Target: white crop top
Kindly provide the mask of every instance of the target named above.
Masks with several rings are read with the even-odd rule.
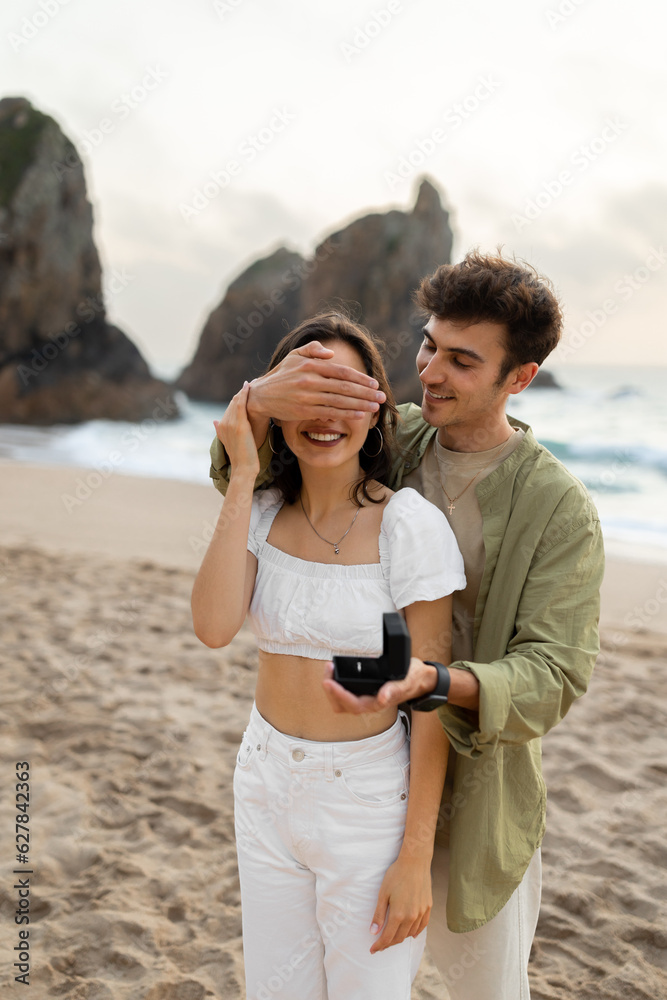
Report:
[[[340,565],[306,561],[277,549],[266,541],[273,521],[283,502],[278,489],[257,492],[253,497],[247,548],[258,558],[257,575],[247,619],[261,650],[327,660],[335,654],[377,656],[382,653],[382,614],[401,609],[417,601],[432,601],[462,589],[466,586],[463,561],[451,528],[442,512],[413,489],[405,488],[392,495],[384,510],[379,538],[379,563]]]

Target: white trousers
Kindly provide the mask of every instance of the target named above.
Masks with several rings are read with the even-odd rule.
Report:
[[[527,967],[538,918],[541,893],[541,854],[539,849],[534,855],[522,881],[500,912],[480,929],[464,933],[453,933],[447,928],[446,905],[449,870],[449,849],[436,846],[432,867],[432,878],[434,903],[428,928],[428,948],[430,956],[448,987],[450,1000],[530,1000]]]
[[[327,743],[297,739],[274,730],[254,708],[238,754],[234,778],[236,840],[240,879],[247,1000],[408,1000],[425,944],[426,932],[371,956],[370,927],[383,877],[398,855],[403,838],[409,781],[409,747],[400,718],[387,732],[363,740]]]

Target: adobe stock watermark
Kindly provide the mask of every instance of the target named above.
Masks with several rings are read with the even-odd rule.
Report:
[[[384,363],[391,361],[396,361],[405,350],[414,346],[414,336],[409,330],[401,330],[395,338],[389,341],[382,341],[380,348],[380,352]]]
[[[64,6],[68,4],[71,0],[39,0],[38,9],[31,15],[23,18],[20,28],[15,32],[9,32],[7,37],[14,51],[18,52],[38,35],[41,30],[48,25]]]
[[[146,778],[151,770],[165,763],[179,754],[189,742],[191,736],[178,730],[167,731],[162,741],[162,748],[152,752],[149,757],[136,767],[133,773],[123,784],[118,786],[117,792],[107,791],[102,798],[95,801],[93,823],[88,817],[77,830],[70,842],[73,848],[85,851],[90,848],[91,828],[98,827],[100,818],[107,826],[112,827],[124,821],[125,813],[120,797],[136,791],[137,783]],[[207,869],[210,877],[210,868]]]
[[[156,768],[164,764],[173,757],[175,752],[181,752],[192,739],[187,732],[180,730],[174,730],[171,732],[167,731],[166,740],[170,747],[163,742],[160,749],[152,751],[148,757],[135,767],[134,771],[123,783],[118,785],[118,794],[126,795],[136,790],[138,783],[149,779],[151,772]]]
[[[465,976],[467,970],[474,968],[477,964],[487,953],[486,949],[482,948],[478,940],[474,944],[468,939],[461,949],[456,960],[445,970],[440,969],[446,985],[451,985],[457,982]]]
[[[305,279],[315,272],[320,263],[330,257],[337,248],[337,244],[328,239],[317,250],[312,258],[293,265],[281,274],[279,286],[271,290],[266,299],[253,301],[254,309],[246,316],[236,315],[236,331],[223,331],[222,340],[230,353],[234,353],[235,349],[249,339],[275,311],[278,306],[284,304],[287,291],[297,291]]]
[[[320,931],[319,927],[312,930],[303,935],[290,955],[285,957],[285,961],[280,965],[273,964],[273,974],[264,982],[256,982],[254,993],[258,1000],[271,1000],[279,994],[290,982],[294,976],[295,972],[301,968],[310,952],[321,945],[323,939],[325,943],[334,939],[340,930],[348,926],[355,915],[355,911],[352,907],[350,902],[347,898],[339,910],[325,920]]]
[[[206,551],[211,540],[216,532],[216,528],[223,530],[229,525],[235,522],[241,514],[252,505],[252,496],[239,498],[238,503],[229,503],[225,497],[220,514],[215,522],[208,520],[202,521],[203,528],[199,536],[190,535],[188,541],[191,549],[194,553],[203,555]]]
[[[229,186],[234,177],[238,177],[246,166],[250,165],[260,153],[266,150],[274,141],[296,119],[296,115],[284,108],[273,108],[272,115],[267,124],[255,133],[248,135],[238,147],[236,157],[229,160],[218,170],[209,172],[209,180],[193,192],[191,203],[180,203],[179,208],[182,218],[188,222],[197,217],[223,191]]]
[[[513,213],[511,219],[517,232],[521,232],[543,214],[575,181],[583,173],[601,156],[606,152],[609,148],[629,126],[617,117],[613,119],[607,119],[599,135],[588,142],[579,146],[570,156],[568,161],[576,170],[562,169],[555,178],[543,182],[539,191],[525,203],[523,213]]]
[[[228,14],[233,12],[245,3],[245,0],[213,0],[213,7],[220,19],[223,20]]]
[[[559,858],[558,864],[549,867],[550,882],[556,883],[567,877],[573,864],[579,861],[583,860],[583,856],[592,848],[599,847],[586,835],[578,837],[576,844],[568,848],[565,854]]]
[[[634,459],[631,452],[628,451],[624,452],[617,452],[615,457],[611,464],[607,466],[598,478],[599,486],[585,487],[590,498],[595,501],[599,494],[603,491],[612,489],[617,483],[620,477],[624,475],[634,464]]]
[[[383,176],[391,191],[406,181],[411,179],[422,169],[425,162],[466,122],[472,117],[475,113],[500,87],[501,83],[490,75],[478,77],[478,82],[471,92],[460,101],[447,108],[441,117],[444,125],[433,128],[429,134],[416,142],[412,149],[400,157],[394,169],[385,171]]]
[[[89,651],[72,656],[63,662],[55,661],[55,667],[60,675],[54,679],[44,683],[38,692],[39,696],[46,698],[61,694],[72,684],[78,681],[88,670],[101,649],[121,636],[127,628],[135,624],[140,616],[137,600],[128,600],[121,604],[113,620],[109,621],[86,639],[85,644]],[[44,650],[45,659],[53,661],[53,650],[50,646]]]
[[[216,521],[202,520],[202,529],[199,536],[192,535],[187,539],[191,549],[195,554],[204,555],[217,529],[224,530],[252,505],[253,495],[241,497],[235,504],[224,497],[221,510]],[[296,457],[283,441],[278,451],[272,451],[272,456],[267,471],[273,479],[296,461]],[[313,610],[317,607],[318,598],[314,597],[311,606]],[[270,428],[269,435],[274,434],[275,428]],[[229,466],[226,473],[229,474]]]
[[[123,451],[113,450],[105,460],[84,475],[79,476],[75,481],[73,493],[62,493],[60,499],[69,514],[82,505],[116,470],[125,460],[127,456],[137,450],[152,434],[159,425],[172,418],[177,412],[176,403],[171,399],[164,400],[156,398],[152,416],[134,425],[122,435],[121,444]]]
[[[645,260],[630,273],[626,273],[614,283],[613,290],[617,296],[606,298],[597,308],[587,310],[585,320],[571,332],[559,347],[559,354],[564,359],[575,353],[603,327],[609,318],[617,313],[621,304],[626,303],[651,280],[653,274],[662,268],[667,260],[667,250],[661,246],[657,248],[651,247]]]
[[[386,27],[391,24],[396,14],[403,12],[401,0],[389,0],[386,7],[371,11],[370,19],[355,27],[351,42],[340,42],[339,48],[348,64],[356,57],[365,51],[374,39],[378,37]]]
[[[82,321],[81,325],[71,320],[59,333],[51,334],[42,348],[33,348],[31,354],[32,360],[30,364],[17,364],[17,374],[24,386],[28,385],[31,378],[36,377],[63,351],[67,348],[71,340],[81,334],[84,325],[91,322],[106,311],[105,303],[120,293],[133,281],[135,276],[128,273],[124,268],[120,270],[113,269],[110,275],[103,278],[103,290],[96,296],[90,296],[76,304],[75,315]]]
[[[642,630],[646,629],[653,619],[661,613],[667,603],[667,580],[660,578],[658,582],[658,586],[653,597],[649,598],[641,605],[637,605],[625,615],[624,622],[626,626],[635,630]]]
[[[51,162],[51,170],[60,182],[68,171],[80,165],[79,148],[83,156],[88,156],[94,149],[99,148],[107,136],[114,133],[119,123],[125,120],[146,101],[149,96],[168,78],[168,74],[158,67],[147,67],[140,81],[128,90],[124,91],[110,103],[111,116],[102,117],[93,128],[84,130],[77,139],[76,148],[71,148],[64,160]]]
[[[544,12],[549,25],[553,30],[568,20],[587,0],[562,0],[557,6]]]
[[[660,577],[654,595],[646,599],[642,604],[638,604],[626,613],[620,627],[628,629],[633,633],[641,633],[647,631],[656,617],[662,613],[667,603],[667,579]],[[600,651],[597,661],[598,668],[606,665],[612,656],[628,644],[630,638],[627,632],[617,631],[610,637],[610,643]]]

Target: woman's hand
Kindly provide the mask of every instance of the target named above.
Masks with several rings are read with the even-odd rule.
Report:
[[[408,936],[415,937],[427,926],[432,906],[430,860],[400,856],[395,863],[390,866],[386,873],[381,886],[370,932],[380,935],[370,949],[371,953],[376,953],[401,942]]]
[[[231,474],[243,472],[254,479],[259,471],[260,466],[257,448],[247,413],[247,403],[250,386],[246,380],[243,387],[231,400],[222,419],[214,422],[217,436],[224,446],[231,465]]]

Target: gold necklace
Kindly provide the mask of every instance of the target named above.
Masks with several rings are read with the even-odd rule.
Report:
[[[493,451],[496,452],[486,465],[476,473],[459,494],[453,498],[450,497],[445,488],[439,464],[438,467],[442,489],[449,502],[447,509],[450,517],[455,509],[455,502],[461,497],[480,474],[485,471],[488,467],[497,457],[502,451],[502,449],[512,437],[515,432],[514,429],[511,434]]]
[[[323,537],[314,526],[310,520],[303,504],[302,498],[300,493],[299,497],[302,509],[307,520],[312,529],[320,539],[333,546],[335,555],[339,555],[339,546],[353,526],[362,507],[358,507],[358,508],[351,523],[348,528],[337,542],[332,542]]]

